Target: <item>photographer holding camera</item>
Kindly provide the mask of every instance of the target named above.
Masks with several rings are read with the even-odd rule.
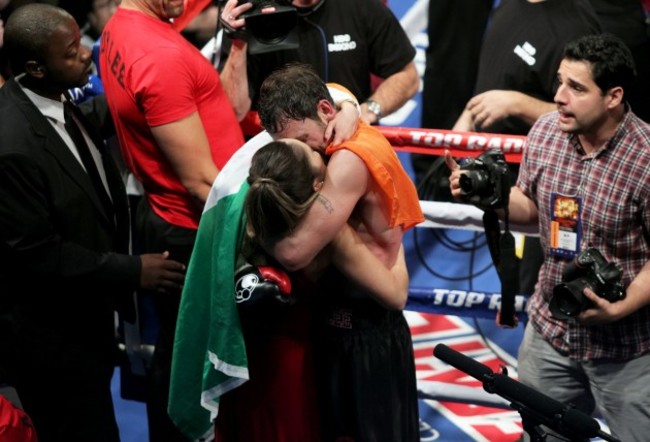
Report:
[[[519,352],[519,376],[521,381],[566,404],[573,403],[582,411],[591,414],[598,409],[617,438],[627,441],[647,440],[650,429],[650,307],[650,204],[650,126],[638,118],[628,107],[626,93],[635,76],[634,64],[630,51],[620,39],[608,34],[581,37],[567,45],[557,73],[559,87],[554,98],[558,111],[541,116],[528,135],[517,184],[510,191],[508,208],[511,221],[518,223],[538,223],[545,256],[538,283],[528,305],[529,320]],[[450,186],[453,196],[461,198],[461,167],[446,153],[447,164],[452,171]]]

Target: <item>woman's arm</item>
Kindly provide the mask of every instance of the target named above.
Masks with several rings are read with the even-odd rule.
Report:
[[[408,297],[409,276],[406,265],[403,245],[401,245],[394,264],[389,268],[375,256],[360,238],[355,230],[346,224],[341,231],[332,242],[332,264],[346,277],[366,290],[377,302],[390,309],[400,310],[404,308]]]

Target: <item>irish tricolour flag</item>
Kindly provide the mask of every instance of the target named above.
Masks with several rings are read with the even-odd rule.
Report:
[[[188,437],[197,440],[210,438],[219,407],[219,400],[222,395],[246,382],[249,378],[245,344],[241,330],[235,301],[234,274],[237,254],[245,231],[243,209],[248,186],[246,182],[252,155],[262,146],[271,141],[270,135],[263,131],[236,152],[220,172],[213,186],[200,221],[196,243],[188,268],[179,311],[174,347],[168,411],[173,421]]]

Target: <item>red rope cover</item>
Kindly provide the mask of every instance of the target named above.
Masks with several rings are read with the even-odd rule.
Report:
[[[514,163],[520,163],[523,150],[525,136],[470,132],[459,132],[450,130],[376,126],[389,141],[396,151],[434,155],[443,155],[445,150],[449,150],[454,157],[478,156],[487,149],[499,149],[503,151],[507,162]]]
[[[474,157],[489,149],[499,149],[503,151],[507,162],[512,163],[520,163],[523,150],[525,136],[486,133],[472,132],[462,132],[440,129],[416,128],[381,126],[375,126],[389,141],[396,151],[433,155],[443,155],[445,150],[449,149],[453,157]],[[250,112],[241,124],[245,134],[252,136],[263,130],[256,112]]]

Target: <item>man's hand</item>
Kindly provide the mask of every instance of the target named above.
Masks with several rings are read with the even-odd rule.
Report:
[[[329,121],[325,131],[324,137],[326,142],[330,142],[334,145],[337,145],[351,138],[358,128],[359,115],[359,109],[355,104],[349,101],[343,101],[340,105],[340,109],[332,120]]]
[[[161,293],[171,293],[181,291],[185,277],[186,266],[179,262],[173,260],[169,260],[169,251],[158,254],[146,254],[140,255],[142,265],[140,281],[140,287],[149,290],[154,290]]]
[[[576,319],[585,325],[600,325],[614,322],[632,313],[628,308],[624,300],[618,301],[613,303],[599,296],[589,288],[583,289],[583,295],[590,300],[593,304],[578,314]]]
[[[455,199],[460,200],[461,198],[461,190],[459,182],[460,177],[462,173],[459,165],[451,155],[450,151],[446,149],[444,155],[445,163],[451,172],[449,179],[450,185],[450,190],[452,195]]]
[[[475,96],[467,103],[466,108],[471,114],[474,127],[480,130],[487,128],[495,123],[504,119],[512,115],[512,109],[513,105],[516,101],[517,92],[504,90],[490,90]]]
[[[515,118],[528,125],[532,126],[541,115],[556,110],[558,106],[553,102],[546,102],[515,90],[490,90],[477,95],[468,101],[464,111],[454,127],[454,130],[466,131],[468,130],[483,131],[494,124],[507,118]]]
[[[245,18],[239,18],[242,14],[253,7],[253,2],[245,2],[238,6],[238,0],[228,0],[224,7],[219,19],[224,28],[225,32],[228,34],[232,34],[241,30],[245,25]]]

